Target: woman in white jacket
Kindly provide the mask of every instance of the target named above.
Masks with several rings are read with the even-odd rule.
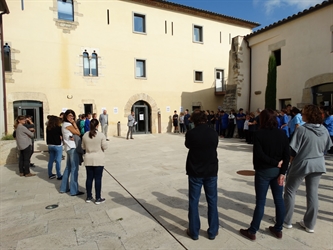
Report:
[[[90,122],[90,131],[84,134],[82,141],[82,147],[86,152],[84,157],[84,161],[86,169],[86,187],[87,195],[86,202],[91,202],[93,198],[92,197],[92,183],[94,179],[95,185],[95,204],[97,205],[101,203],[105,202],[105,199],[101,197],[101,191],[102,177],[105,161],[105,157],[104,152],[107,148],[107,143],[105,135],[97,130],[98,129],[99,121],[96,119],[92,119]]]

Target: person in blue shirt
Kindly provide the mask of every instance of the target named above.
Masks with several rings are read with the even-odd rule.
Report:
[[[86,115],[85,125],[84,128],[85,132],[88,132],[90,129],[90,122],[92,115],[93,114],[89,113]]]
[[[243,113],[243,109],[241,108],[240,107],[238,114],[236,116],[237,121],[236,119],[237,126],[238,132],[238,134],[240,139],[244,139],[245,138],[243,130],[244,128],[245,119],[246,115]]]
[[[329,133],[330,137],[333,143],[333,109],[329,110],[327,110],[325,111],[325,115],[324,124],[323,124],[327,129]],[[328,153],[333,154],[333,147],[331,147],[329,151],[328,149]]]
[[[282,109],[280,115],[281,113],[280,119],[281,125],[280,129],[282,129],[284,131],[288,138],[289,138],[289,130],[288,123],[289,119],[288,118],[287,111],[286,109]]]
[[[302,120],[301,112],[298,108],[294,107],[293,107],[291,111],[291,112],[293,116],[292,120],[291,120],[289,125],[290,133],[290,138],[291,138],[294,132],[298,127],[306,123]]]
[[[228,127],[229,118],[228,120],[229,115],[225,112],[223,111],[225,110],[221,110],[221,117],[222,115],[221,122],[221,136],[223,139],[226,135],[226,131]]]
[[[184,120],[185,128],[185,132],[189,131],[190,129],[190,118],[189,120],[190,116],[189,111],[187,108],[185,111]]]

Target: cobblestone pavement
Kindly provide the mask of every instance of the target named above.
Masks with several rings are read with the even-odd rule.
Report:
[[[59,193],[60,181],[56,179],[48,180],[47,169],[48,152],[44,152],[47,148],[44,142],[36,142],[34,150],[42,152],[34,153],[32,160],[37,166],[31,170],[38,175],[34,177],[19,177],[17,165],[0,166],[0,249],[148,249],[321,249],[333,249],[333,156],[326,156],[327,173],[321,177],[319,192],[319,211],[315,234],[306,233],[296,222],[301,220],[306,206],[304,182],[298,191],[292,229],[284,229],[282,241],[275,238],[268,232],[268,227],[273,224],[274,206],[271,193],[268,194],[265,212],[256,241],[252,242],[242,237],[238,232],[240,228],[247,228],[251,220],[255,202],[253,176],[242,176],[237,174],[237,170],[252,170],[252,146],[244,143],[237,139],[221,139],[218,148],[219,160],[218,203],[220,227],[219,234],[215,240],[209,240],[206,233],[207,227],[207,205],[203,194],[200,201],[201,229],[199,240],[194,241],[187,237],[185,230],[187,226],[187,177],[185,173],[185,165],[187,150],[184,145],[184,136],[176,134],[160,134],[156,135],[135,135],[134,140],[127,140],[122,137],[110,138],[103,180],[102,195],[106,200],[104,204],[85,203],[85,195],[75,197]],[[80,166],[79,177],[80,190],[85,191],[85,168]],[[47,205],[58,204],[58,208],[46,209]],[[65,161],[62,161],[62,172],[65,167]]]

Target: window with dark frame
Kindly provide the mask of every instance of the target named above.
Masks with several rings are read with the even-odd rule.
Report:
[[[96,52],[94,51],[90,57],[89,54],[86,50],[85,50],[82,55],[83,57],[83,75],[86,76],[98,76],[98,56]]]
[[[201,71],[195,71],[195,79],[193,79],[197,82],[202,82],[203,80],[203,72]]]
[[[280,66],[281,64],[281,49],[279,49],[274,51],[273,51],[276,61],[276,66]]]
[[[203,42],[203,28],[202,26],[194,25],[193,28],[193,41],[196,42]]]
[[[95,50],[92,54],[90,61],[90,65],[91,75],[94,76],[98,76],[98,57],[96,52],[95,54]]]
[[[145,78],[146,76],[146,62],[145,60],[137,59],[136,60],[136,70],[135,68],[136,75],[134,75],[138,78]]]
[[[333,52],[333,30],[331,33],[331,52]],[[333,26],[331,26],[331,29],[333,29]]]
[[[69,21],[73,22],[74,20],[74,15],[73,0],[57,0],[58,18],[58,19],[62,20]]]
[[[133,19],[134,25],[134,32],[145,33],[146,33],[146,26],[145,15],[134,13]]]
[[[11,62],[11,49],[9,45],[7,44],[9,43],[5,43],[4,47],[3,45],[4,57],[4,70],[8,72],[11,72],[12,71]]]

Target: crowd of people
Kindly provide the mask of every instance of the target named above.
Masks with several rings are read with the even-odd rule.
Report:
[[[76,115],[73,110],[68,109],[66,112],[62,113],[58,116],[53,115],[49,115],[46,124],[46,142],[48,146],[49,157],[48,164],[48,175],[49,179],[56,179],[61,181],[60,189],[60,193],[68,193],[72,196],[84,195],[84,192],[79,190],[78,177],[79,166],[83,161],[86,169],[86,189],[87,195],[86,202],[93,202],[92,187],[93,181],[95,185],[95,204],[103,203],[105,199],[101,197],[101,191],[102,177],[105,161],[104,152],[107,148],[107,142],[108,118],[107,111],[104,109],[98,120],[96,114],[81,114],[77,120]],[[14,134],[20,154],[19,155],[19,172],[20,176],[30,177],[37,175],[30,172],[30,159],[33,152],[34,131],[35,131],[31,117],[19,116],[15,119]],[[64,159],[63,150],[66,152],[66,166],[62,174],[61,170],[61,160]],[[53,173],[54,162],[56,174]],[[97,131],[100,125],[102,132]]]
[[[221,138],[232,138],[237,137],[240,139],[245,139],[245,142],[249,144],[253,144],[253,138],[254,132],[258,131],[260,127],[260,121],[259,116],[262,110],[258,108],[255,112],[245,112],[241,107],[236,114],[235,109],[232,109],[228,112],[221,110],[217,110],[217,112],[206,110],[205,113],[207,118],[206,122],[209,127],[215,129],[215,130]],[[300,126],[304,125],[305,123],[302,119],[301,110],[296,107],[292,107],[289,103],[286,107],[280,110],[274,110],[277,122],[277,128],[283,131],[289,139],[290,142],[296,129]],[[194,123],[191,120],[189,110],[186,108],[185,112],[181,112],[178,116],[176,109],[172,118],[174,129],[174,133],[179,133],[183,134],[187,131],[194,127]],[[328,107],[319,106],[323,120],[322,124],[326,127],[333,142],[333,110]],[[329,149],[328,153],[333,153],[333,149]]]
[[[306,232],[313,234],[319,206],[318,201],[318,189],[321,176],[326,172],[324,155],[333,148],[332,133],[332,113],[328,118],[323,114],[322,109],[315,105],[306,105],[300,113],[295,107],[290,109],[294,114],[294,127],[291,138],[279,122],[285,120],[286,109],[281,116],[277,112],[270,109],[257,110],[258,115],[251,121],[259,128],[251,134],[253,146],[253,164],[255,171],[255,176],[254,180],[256,204],[252,220],[248,229],[240,229],[240,234],[250,240],[256,240],[256,235],[263,217],[268,189],[271,188],[275,206],[275,217],[273,217],[274,225],[269,227],[271,234],[278,239],[282,239],[282,228],[291,229],[296,193],[305,178],[307,205],[303,220],[299,221],[299,225],[304,228]],[[189,203],[188,214],[189,226],[186,231],[187,235],[194,240],[198,240],[200,228],[199,203],[202,186],[203,186],[208,206],[208,226],[207,234],[209,239],[213,240],[218,235],[217,186],[218,164],[217,149],[219,132],[215,131],[209,122],[208,112],[195,110],[190,117],[195,126],[185,134],[185,145],[189,150],[186,162],[186,173],[188,177],[188,191]],[[238,114],[229,115],[228,119],[233,120],[233,126],[228,127],[232,132],[237,122],[237,117],[243,117],[241,108]]]
[[[255,171],[254,183],[256,198],[256,205],[250,227],[246,229],[240,229],[240,234],[251,240],[255,240],[263,217],[268,189],[271,188],[275,206],[274,226],[269,227],[270,232],[277,238],[282,238],[282,228],[292,229],[292,220],[297,190],[305,179],[307,205],[306,212],[299,223],[309,234],[314,232],[318,210],[318,189],[321,176],[326,172],[324,156],[327,152],[332,153],[333,145],[333,116],[330,110],[314,105],[306,105],[301,111],[295,107],[288,105],[285,110],[275,111],[270,109],[256,110],[256,115],[239,109],[237,114],[232,108],[228,114],[221,110],[216,113],[208,111],[194,110],[190,116],[188,109],[179,116],[175,110],[172,121],[176,131],[185,134],[185,145],[189,150],[186,162],[186,173],[188,177],[188,186],[189,208],[188,212],[189,226],[185,233],[194,240],[199,238],[200,222],[198,206],[202,187],[204,188],[208,205],[208,238],[212,240],[218,235],[219,223],[217,205],[217,190],[218,160],[217,149],[219,137],[232,138],[236,127],[240,138],[253,145],[253,164]],[[108,117],[105,109],[97,120],[97,115],[86,114],[77,119],[74,111],[69,109],[58,116],[49,115],[46,125],[46,140],[49,152],[48,175],[50,179],[56,178],[61,181],[59,193],[68,193],[72,196],[84,195],[84,192],[79,190],[78,179],[79,166],[83,161],[86,169],[86,202],[104,203],[105,199],[101,197],[102,178],[105,161],[104,151],[108,148],[107,133]],[[33,150],[34,127],[31,117],[18,116],[15,122],[15,136],[20,153],[19,160],[19,175],[29,177],[36,175],[30,172],[30,160]],[[128,117],[129,130],[126,137],[132,139],[132,127],[136,124],[133,110]],[[61,175],[61,163],[63,147],[66,153],[66,167]],[[93,181],[95,186],[95,199],[93,198],[92,189]],[[55,162],[56,175],[53,172],[53,166]],[[97,131],[100,126],[103,132]]]

